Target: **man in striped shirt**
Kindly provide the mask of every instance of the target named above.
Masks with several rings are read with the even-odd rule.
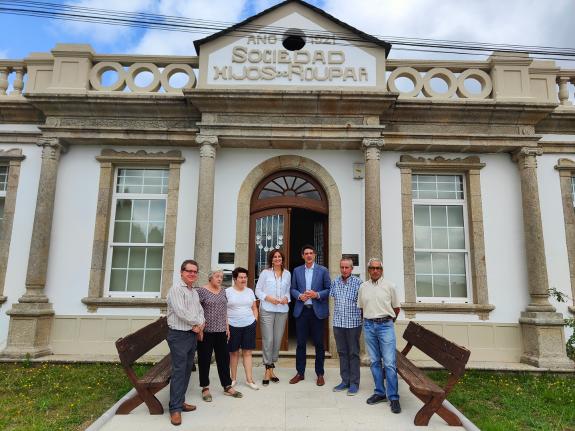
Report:
[[[362,327],[362,320],[361,311],[357,306],[358,291],[362,282],[358,277],[352,275],[353,263],[351,259],[345,257],[340,260],[340,269],[341,275],[332,281],[329,295],[334,298],[333,331],[339,356],[341,383],[332,389],[336,392],[347,390],[347,395],[353,396],[358,393],[360,378],[360,338]]]
[[[167,320],[169,328],[167,339],[171,354],[172,372],[170,386],[170,396],[169,407],[171,424],[176,425],[181,425],[181,412],[195,411],[196,406],[185,403],[185,395],[191,375],[197,343],[196,334],[202,331],[205,324],[204,313],[194,286],[198,278],[198,263],[193,260],[185,260],[181,266],[181,280],[174,285],[170,290],[167,297]]]

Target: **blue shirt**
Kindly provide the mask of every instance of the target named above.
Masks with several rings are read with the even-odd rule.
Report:
[[[362,325],[361,309],[357,307],[358,292],[362,282],[358,277],[351,275],[344,284],[341,275],[332,281],[329,295],[334,298],[333,326],[341,328],[355,328]]]
[[[314,262],[310,268],[304,265],[304,273],[305,277],[306,291],[312,290],[312,284],[313,272],[315,264]],[[305,303],[306,304],[312,305],[313,304],[312,299],[308,299]]]

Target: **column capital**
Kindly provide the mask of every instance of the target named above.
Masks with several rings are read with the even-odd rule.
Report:
[[[518,150],[514,152],[512,156],[512,160],[520,164],[520,167],[531,168],[537,168],[537,162],[536,157],[543,155],[543,149],[536,147],[523,147]]]
[[[216,152],[216,148],[218,144],[219,140],[218,141],[218,136],[214,135],[208,135],[200,134],[195,136],[196,144],[200,145],[200,157],[205,158],[215,158]]]
[[[379,160],[380,156],[381,148],[384,148],[385,143],[383,138],[364,138],[362,142],[362,147],[365,152],[366,160]]]
[[[58,160],[60,155],[67,151],[67,145],[63,144],[59,138],[54,138],[40,137],[35,145],[42,147],[42,158],[47,159]]]

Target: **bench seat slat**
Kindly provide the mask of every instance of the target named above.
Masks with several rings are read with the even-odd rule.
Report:
[[[170,380],[171,372],[171,355],[168,354],[160,361],[151,368],[142,378],[138,379],[138,384],[148,387],[159,386],[164,385]]]
[[[422,395],[440,395],[444,394],[444,390],[432,380],[400,352],[397,352],[397,368],[400,375],[408,384],[413,390]]]

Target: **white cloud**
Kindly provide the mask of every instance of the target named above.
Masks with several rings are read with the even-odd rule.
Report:
[[[174,16],[185,17],[198,20],[206,20],[222,22],[231,25],[239,20],[247,0],[239,0],[235,1],[223,0],[161,0],[155,13]],[[141,39],[133,46],[127,49],[127,52],[146,54],[183,55],[194,55],[193,41],[205,37],[214,30],[204,34],[196,33],[172,32],[157,30],[147,30]]]
[[[88,37],[92,41],[102,43],[115,43],[118,39],[126,37],[134,30],[130,27],[88,23],[90,22],[62,21],[56,21],[57,30],[63,30],[78,36]],[[154,0],[81,0],[66,3],[69,5],[94,9],[115,10],[125,12],[150,12],[154,4]]]
[[[522,45],[559,46],[568,47],[572,45],[572,20],[575,15],[575,3],[571,0],[555,0],[552,6],[547,2],[536,0],[484,0],[480,2],[472,0],[359,0],[352,2],[348,0],[324,0],[323,7],[327,12],[367,33],[382,36],[393,36],[470,41]],[[418,54],[412,52],[404,52],[392,49],[391,57],[414,57]],[[422,55],[429,57],[428,52]]]

